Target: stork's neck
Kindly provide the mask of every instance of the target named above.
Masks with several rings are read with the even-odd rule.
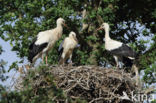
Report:
[[[63,24],[57,24],[57,28],[63,28],[62,25]]]
[[[77,38],[72,36],[70,36],[68,37],[76,42],[78,42]]]
[[[57,27],[56,27],[61,33],[63,30],[63,28],[61,24],[57,24]]]
[[[105,38],[106,42],[110,40],[111,39],[109,35],[109,28],[105,29]]]

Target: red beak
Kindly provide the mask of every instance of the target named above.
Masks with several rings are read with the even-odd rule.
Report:
[[[102,29],[102,27],[99,27],[99,28],[95,30],[98,31]]]
[[[64,22],[63,24],[68,30],[69,28]]]
[[[77,43],[78,41],[78,40],[75,36],[74,38]]]

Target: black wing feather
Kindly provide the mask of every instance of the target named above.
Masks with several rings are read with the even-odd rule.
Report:
[[[59,50],[60,52],[63,48],[64,39],[59,46],[58,52]]]
[[[63,52],[63,47],[64,39],[59,46],[58,52],[59,54],[59,58],[58,58],[60,61],[61,55]]]
[[[29,51],[28,60],[32,63],[33,58],[45,48],[47,47],[48,43],[49,42],[46,42],[40,45],[36,45],[35,43],[37,39],[36,37],[32,42],[29,47]]]
[[[125,57],[131,57],[135,58],[136,56],[136,52],[133,51],[132,48],[125,44],[122,44],[122,46],[116,49],[110,51],[112,54]]]
[[[29,49],[32,49],[35,42],[36,42],[37,38],[36,36],[32,41],[32,42],[29,47]]]
[[[123,57],[122,60],[123,64],[124,62],[125,67],[129,67],[128,68],[130,67],[131,68],[133,64],[134,60],[128,59],[130,58]]]

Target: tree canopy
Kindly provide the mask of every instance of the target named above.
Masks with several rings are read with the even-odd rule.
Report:
[[[2,59],[0,61],[0,103],[2,98],[3,93],[7,92],[6,91],[6,86],[3,85],[2,82],[6,81],[8,77],[8,75],[7,77],[4,73],[6,72],[5,67],[6,62]],[[0,55],[2,55],[3,50],[0,44]]]
[[[57,18],[61,17],[65,19],[66,23],[70,28],[70,30],[64,29],[62,38],[57,42],[55,46],[50,52],[48,58],[48,63],[52,65],[58,64],[58,54],[57,50],[59,45],[64,37],[68,36],[69,32],[72,31],[76,32],[79,43],[81,45],[80,48],[76,49],[73,54],[73,62],[77,65],[93,65],[107,67],[110,65],[114,66],[114,62],[111,54],[110,54],[105,50],[104,39],[104,31],[95,31],[104,21],[110,24],[110,37],[130,45],[138,54],[138,57],[136,62],[139,69],[144,71],[145,74],[143,78],[146,83],[149,84],[156,83],[155,73],[156,63],[156,1],[154,0],[0,0],[0,37],[4,40],[9,42],[12,47],[12,51],[16,52],[21,61],[13,63],[9,68],[16,68],[18,63],[23,63],[23,60],[27,59],[28,53],[28,49],[31,42],[37,35],[41,31],[51,29],[55,27]],[[9,99],[13,103],[20,101],[21,103],[45,101],[51,102],[52,97],[66,98],[63,93],[61,89],[58,89],[53,81],[53,76],[47,74],[42,70],[51,69],[43,66],[36,68],[39,74],[43,76],[50,86],[45,88],[37,88],[39,95],[31,94],[37,91],[33,88],[29,82],[33,83],[33,78],[39,78],[35,76],[36,71],[30,72],[29,75],[22,84],[27,86],[24,91],[18,92],[17,91],[8,93],[4,87],[0,85],[0,91],[4,90],[0,94],[0,102],[8,102]],[[4,62],[0,62],[0,80],[6,80],[6,77],[3,76],[4,70]],[[2,51],[0,46],[0,56]],[[83,101],[76,100],[80,102],[81,103]],[[32,98],[35,101],[31,101]],[[2,101],[2,96],[4,98]]]
[[[156,56],[156,23],[155,25],[156,17],[156,0],[93,0],[15,0],[0,0],[0,37],[6,41],[10,41],[10,45],[12,46],[12,51],[16,51],[17,55],[21,58],[21,63],[28,54],[28,47],[33,38],[38,34],[38,32],[54,28],[56,25],[56,19],[60,17],[64,18],[67,24],[70,28],[70,30],[64,29],[63,36],[61,40],[57,42],[55,48],[50,51],[48,61],[51,64],[57,64],[58,56],[57,49],[60,42],[64,37],[68,35],[70,31],[75,31],[77,35],[81,47],[74,52],[73,61],[76,65],[86,65],[90,64],[95,65],[106,66],[109,64],[113,64],[113,60],[111,55],[106,52],[103,39],[104,37],[104,31],[97,32],[96,29],[104,22],[109,23],[111,28],[110,35],[113,39],[121,41],[125,43],[129,43],[133,48],[140,55],[137,62],[140,70],[145,69],[145,75],[144,80],[149,83],[154,83],[156,79],[155,78]],[[147,37],[150,40],[146,40]]]
[[[2,59],[0,61],[0,82],[5,81],[7,78],[8,77],[3,74],[6,72],[6,71],[4,67],[5,67],[6,62]],[[0,55],[1,55],[3,51],[1,45],[0,46]],[[1,83],[0,85],[1,87]]]

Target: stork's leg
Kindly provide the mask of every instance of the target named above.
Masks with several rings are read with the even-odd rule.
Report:
[[[115,60],[116,64],[117,69],[119,67],[119,63],[118,58],[117,56],[113,56]]]
[[[61,59],[59,61],[59,65],[62,65],[63,63],[63,58],[61,56]]]
[[[69,59],[70,61],[71,64],[72,62],[72,54],[71,54]]]
[[[44,64],[44,55],[42,53],[42,61]]]
[[[39,56],[40,55],[38,55],[34,57],[31,64],[31,67],[34,67],[36,61]]]
[[[46,66],[48,63],[48,50],[46,53],[45,62],[46,60]]]
[[[21,67],[19,67],[18,70],[20,74],[23,74],[23,70],[24,70],[23,66]]]
[[[59,62],[60,65],[64,65],[65,54],[64,51]]]
[[[46,54],[46,66],[48,63],[47,62],[48,60],[48,56]]]
[[[72,66],[72,52],[69,58],[69,66]]]
[[[62,64],[64,67],[65,63],[65,59],[66,55],[67,54],[63,53],[62,58]]]
[[[141,89],[141,86],[139,74],[138,69],[134,63],[133,67],[132,67],[135,73],[136,78],[135,76],[136,80],[136,85],[140,87]]]
[[[27,64],[28,65],[25,65],[26,70],[28,71],[30,68],[31,67]]]

